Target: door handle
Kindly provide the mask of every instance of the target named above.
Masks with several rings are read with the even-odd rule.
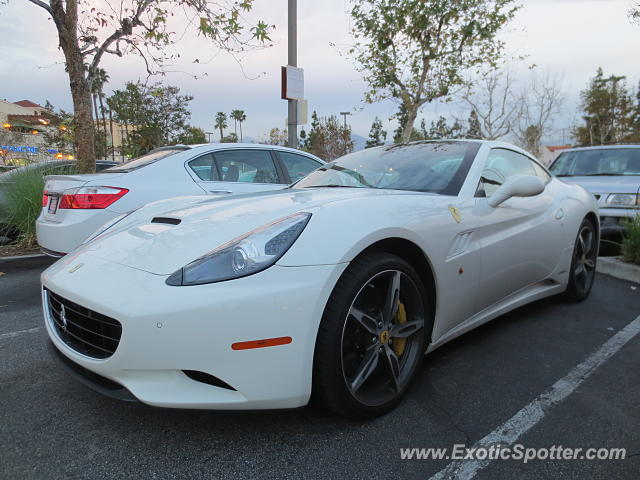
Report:
[[[234,192],[227,190],[210,190],[209,193],[216,194],[231,194]]]
[[[562,219],[564,216],[564,210],[561,208],[560,208],[556,211],[555,215],[555,219],[558,220]]]

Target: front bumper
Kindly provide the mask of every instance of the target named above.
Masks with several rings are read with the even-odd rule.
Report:
[[[623,233],[625,228],[624,224],[626,220],[629,220],[640,214],[640,211],[636,209],[612,208],[599,208],[600,224],[600,232],[602,237],[614,236],[618,236]]]
[[[292,408],[304,405],[309,401],[316,334],[327,299],[347,264],[295,267],[274,266],[258,274],[231,281],[199,286],[172,287],[165,284],[166,276],[156,275],[85,254],[78,258],[71,253],[42,274],[42,283],[45,288],[77,304],[118,320],[122,325],[122,337],[114,355],[103,360],[88,357],[72,349],[58,335],[45,303],[45,322],[49,337],[59,352],[83,368],[126,388],[134,397],[147,404],[164,407],[216,409],[251,409]],[[290,344],[245,350],[231,350],[234,342],[289,336],[294,340]],[[202,372],[217,377],[235,389],[222,388],[194,380],[185,374],[185,370]]]

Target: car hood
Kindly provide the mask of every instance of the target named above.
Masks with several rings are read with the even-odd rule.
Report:
[[[401,195],[406,192],[383,190],[343,188],[321,188],[317,189],[294,190],[289,189],[228,197],[192,197],[172,199],[143,207],[132,214],[106,233],[73,253],[74,258],[86,255],[95,256],[159,275],[168,275],[210,251],[257,228],[298,212],[315,212],[319,209],[358,198],[385,195]],[[158,216],[177,224],[167,223]]]
[[[586,176],[564,177],[559,178],[564,182],[570,184],[576,184],[582,186],[592,193],[596,194],[609,193],[637,193],[640,187],[640,176],[631,175],[619,176]]]

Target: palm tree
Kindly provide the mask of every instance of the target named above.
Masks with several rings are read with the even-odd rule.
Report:
[[[227,128],[227,115],[223,112],[217,112],[215,119],[215,128],[218,128],[220,131],[220,140],[222,143],[222,141],[224,137],[224,129]]]
[[[95,72],[92,88],[92,93],[94,109],[96,118],[95,117],[96,124],[99,120],[98,111],[96,99],[97,98],[99,102],[103,130],[106,136],[107,131],[106,114],[105,116],[107,110],[104,105],[105,94],[104,93],[104,85],[109,81],[109,76],[105,70],[99,67]],[[113,143],[113,125],[110,119],[109,132]]]
[[[241,110],[236,109],[231,112],[230,116],[234,121],[234,130],[237,137],[237,124],[239,120],[239,119],[244,112]]]
[[[240,127],[240,141],[242,144],[243,140],[242,129],[242,124],[246,119],[246,115],[243,110],[239,110],[238,123],[239,121]]]

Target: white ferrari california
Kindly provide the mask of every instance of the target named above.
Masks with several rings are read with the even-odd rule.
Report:
[[[55,355],[77,379],[106,394],[164,407],[219,409],[266,409],[300,407],[312,401],[349,417],[364,418],[383,414],[401,401],[424,355],[461,334],[525,303],[562,293],[575,302],[587,298],[594,280],[600,227],[594,197],[583,188],[561,182],[524,151],[505,143],[473,141],[433,141],[373,148],[350,154],[313,172],[287,189],[225,198],[200,196],[157,201],[106,225],[90,239],[42,274],[45,323]]]

